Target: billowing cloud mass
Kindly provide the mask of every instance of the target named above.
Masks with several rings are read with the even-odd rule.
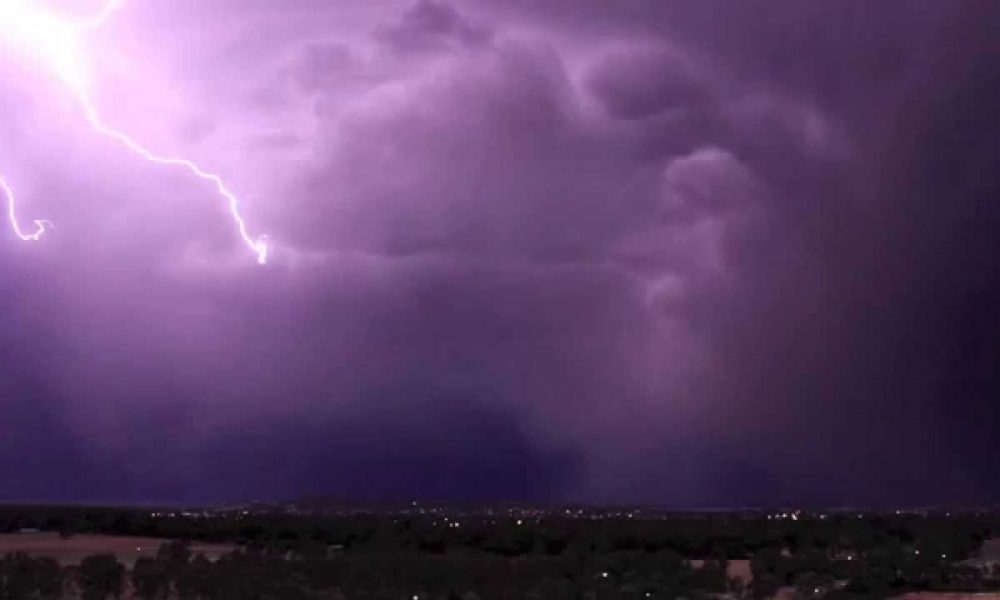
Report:
[[[184,153],[219,172],[242,197],[247,222],[273,240],[272,264],[258,268],[211,188],[179,171],[149,165],[88,129],[71,93],[26,57],[0,53],[0,172],[19,190],[23,218],[49,217],[57,228],[38,244],[0,238],[0,469],[4,499],[196,502],[298,497],[633,501],[683,506],[773,504],[985,503],[997,501],[1000,329],[999,85],[993,60],[1000,11],[994,2],[751,0],[742,2],[551,0],[264,1],[148,0],[129,2],[88,45],[97,105],[107,121],[166,153]]]

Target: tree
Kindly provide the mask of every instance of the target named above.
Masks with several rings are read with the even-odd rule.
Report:
[[[794,583],[795,587],[795,598],[800,599],[817,599],[827,597],[835,587],[835,580],[829,575],[824,573],[808,572],[796,576]]]
[[[121,597],[124,581],[125,567],[118,561],[113,553],[92,555],[83,559],[77,572],[78,582],[82,595],[83,600],[104,600],[109,597],[116,598]]]
[[[316,561],[325,559],[328,552],[325,542],[314,540],[303,540],[296,543],[292,548],[291,555],[294,559],[305,561]]]
[[[166,596],[169,591],[170,580],[167,575],[166,565],[159,561],[148,558],[142,558],[137,560],[132,569],[131,580],[136,593],[141,599],[154,600]]]
[[[27,554],[20,552],[6,555],[0,562],[0,597],[13,599],[29,597],[37,588],[36,583],[36,568],[35,561]]]
[[[755,572],[750,585],[750,593],[753,599],[757,599],[772,598],[782,586],[783,582],[770,573],[766,573],[759,575]]]
[[[162,562],[173,568],[181,567],[187,564],[191,557],[190,545],[186,542],[182,541],[171,541],[160,546],[157,553],[157,561]]]
[[[55,559],[47,557],[35,558],[36,568],[37,586],[40,597],[46,599],[63,598],[63,573],[59,564]]]
[[[0,599],[40,598],[45,599],[62,597],[62,572],[57,562],[50,558],[33,558],[25,553],[19,552],[6,555],[0,562]]]
[[[168,588],[170,583],[176,582],[188,564],[191,556],[190,546],[187,542],[181,541],[172,541],[161,545],[158,550],[156,560],[163,568],[168,582]]]
[[[215,591],[215,580],[213,576],[213,565],[203,554],[199,553],[186,565],[174,582],[178,596],[183,599],[214,597]]]

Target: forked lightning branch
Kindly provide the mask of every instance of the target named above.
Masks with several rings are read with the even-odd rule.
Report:
[[[0,41],[35,56],[68,86],[78,100],[85,120],[96,133],[112,139],[138,157],[156,164],[184,169],[192,175],[212,187],[227,207],[241,240],[255,255],[259,264],[266,264],[268,256],[267,238],[263,235],[252,236],[241,213],[239,199],[219,176],[206,170],[191,160],[180,157],[162,156],[146,148],[128,135],[109,126],[102,119],[92,98],[83,41],[88,32],[98,29],[121,7],[123,0],[110,0],[95,17],[84,19],[69,19],[41,7],[34,0],[0,0]],[[26,229],[18,219],[18,198],[11,183],[0,174],[0,190],[5,196],[7,204],[7,217],[13,231],[21,240],[34,241],[41,239],[51,227],[51,222],[45,219],[32,219],[32,228]]]

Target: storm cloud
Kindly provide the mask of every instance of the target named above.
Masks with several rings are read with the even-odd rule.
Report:
[[[993,68],[998,10],[992,2],[715,2],[419,0],[415,2],[149,2],[128,4],[91,45],[97,104],[107,120],[166,152],[183,153],[220,172],[243,197],[246,220],[273,241],[273,260],[261,269],[246,254],[213,190],[179,172],[144,163],[88,129],[70,95],[20,57],[0,57],[0,172],[18,187],[23,215],[51,218],[57,228],[39,244],[23,244],[8,234],[0,245],[1,469],[7,499],[218,501],[310,495],[452,499],[636,501],[686,506],[758,504],[984,503],[997,500],[995,437],[1000,429],[995,364],[1000,346],[996,165],[1000,84]]]

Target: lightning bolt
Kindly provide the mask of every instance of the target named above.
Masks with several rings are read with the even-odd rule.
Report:
[[[47,228],[53,227],[49,221],[42,219],[37,219],[33,221],[36,227],[34,233],[25,233],[19,224],[16,214],[16,197],[11,187],[3,177],[0,177],[0,188],[4,193],[7,200],[8,210],[8,218],[15,235],[24,241],[38,241],[47,230]]]
[[[147,161],[158,165],[182,168],[198,179],[212,185],[217,193],[225,202],[242,241],[256,256],[259,264],[266,264],[268,257],[267,235],[252,237],[240,210],[240,199],[227,186],[221,177],[204,169],[192,160],[160,155],[146,148],[128,135],[109,126],[102,119],[90,95],[86,70],[81,62],[80,40],[82,34],[99,29],[122,7],[124,0],[109,0],[98,14],[80,22],[73,23],[32,6],[32,0],[0,0],[0,32],[19,46],[42,58],[59,78],[70,87],[80,104],[87,122],[95,132],[113,140],[134,154]],[[9,222],[15,234],[23,241],[37,241],[53,226],[45,219],[34,219],[35,231],[27,234],[17,220],[16,198],[10,184],[0,175],[0,187],[6,196]]]

